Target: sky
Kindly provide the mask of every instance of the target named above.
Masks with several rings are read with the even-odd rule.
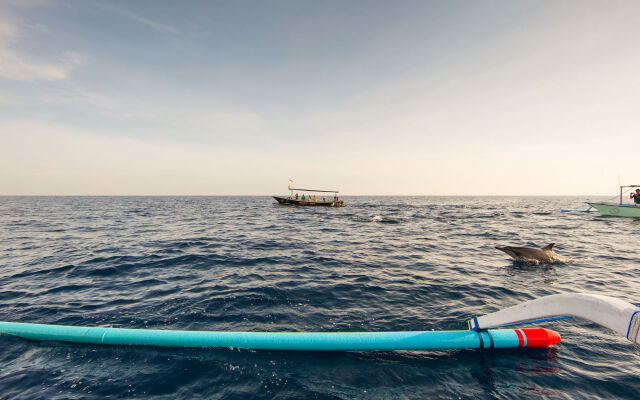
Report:
[[[0,0],[0,195],[285,195],[289,177],[295,186],[337,190],[346,195],[616,195],[619,177],[623,185],[640,183],[640,1],[309,1],[130,1]]]

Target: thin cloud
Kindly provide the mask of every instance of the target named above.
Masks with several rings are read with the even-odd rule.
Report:
[[[6,6],[26,8],[29,7],[37,7],[44,6],[52,4],[52,0],[31,0],[25,1],[27,0],[5,0],[5,4]]]
[[[67,79],[71,71],[85,63],[87,58],[84,54],[73,52],[66,52],[60,55],[58,62],[54,63],[31,60],[26,56],[17,51],[10,43],[16,41],[19,36],[19,32],[16,26],[5,20],[0,20],[0,78],[23,81],[50,80],[60,80]]]
[[[35,62],[28,60],[14,51],[0,44],[0,78],[23,81],[50,80],[50,81],[67,79],[72,70],[85,63],[86,58],[83,54],[69,52],[62,55],[60,63],[56,64]]]
[[[163,33],[167,33],[176,35],[181,33],[179,30],[169,25],[163,24],[152,20],[143,16],[141,16],[127,9],[118,7],[110,6],[103,5],[102,8],[111,12],[119,15],[144,25],[151,28],[156,31]]]

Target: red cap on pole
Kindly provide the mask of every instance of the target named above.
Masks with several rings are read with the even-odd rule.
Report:
[[[526,338],[527,347],[548,347],[561,342],[561,336],[555,331],[543,328],[522,328],[521,331],[525,334]]]

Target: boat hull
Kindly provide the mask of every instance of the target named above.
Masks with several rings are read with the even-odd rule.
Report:
[[[640,218],[640,206],[621,204],[592,203],[591,203],[587,203],[591,206],[597,209],[603,215],[609,216],[628,217],[633,217]]]
[[[308,206],[318,206],[337,207],[342,206],[342,202],[334,202],[332,201],[328,202],[316,201],[318,202],[310,201],[304,201],[297,199],[273,196],[273,198],[279,203],[277,204],[285,205]]]

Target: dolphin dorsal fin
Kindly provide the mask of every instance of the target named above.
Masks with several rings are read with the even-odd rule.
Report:
[[[549,244],[543,248],[541,249],[544,250],[552,250],[554,245],[555,245],[555,243],[551,243]]]

